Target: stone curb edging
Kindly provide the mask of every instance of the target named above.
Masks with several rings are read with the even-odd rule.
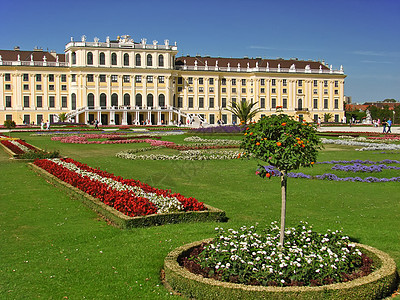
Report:
[[[204,299],[212,299],[216,298],[225,299],[319,299],[376,299],[390,294],[397,286],[398,276],[395,261],[387,254],[375,248],[369,246],[355,243],[356,245],[373,257],[375,261],[378,259],[379,268],[367,276],[355,279],[353,281],[322,286],[312,287],[275,287],[253,286],[218,281],[213,279],[203,277],[192,273],[179,265],[178,259],[200,244],[210,242],[212,238],[184,245],[170,252],[164,260],[165,283],[175,291],[181,293],[189,298]]]
[[[160,225],[173,223],[217,221],[223,222],[228,220],[224,211],[205,204],[207,211],[198,211],[180,212],[165,214],[154,214],[145,216],[133,217],[128,216],[105,204],[96,198],[91,196],[75,187],[58,179],[58,178],[32,163],[28,163],[29,167],[39,175],[45,177],[46,181],[64,190],[69,196],[82,202],[117,227],[123,229],[129,229],[135,227],[143,227]]]

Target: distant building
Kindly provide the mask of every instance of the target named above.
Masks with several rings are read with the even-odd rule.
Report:
[[[38,49],[31,51],[22,51],[18,48],[11,50],[0,50],[0,125],[7,119],[12,119],[18,124],[39,123],[43,120],[57,121],[59,113],[66,113],[71,122],[88,123],[97,119],[102,124],[174,124],[194,120],[202,120],[210,124],[216,124],[218,119],[227,124],[238,124],[238,119],[225,109],[234,102],[243,101],[256,102],[260,110],[255,119],[281,111],[302,120],[313,121],[327,113],[331,113],[337,122],[344,117],[344,73],[342,67],[338,70],[316,61],[250,58],[230,58],[190,56],[176,57],[178,50],[176,44],[170,45],[167,39],[162,45],[155,41],[148,45],[146,39],[136,42],[127,35],[103,42],[96,38],[89,43],[84,35],[80,41],[71,40],[65,47],[65,53],[59,54]]]

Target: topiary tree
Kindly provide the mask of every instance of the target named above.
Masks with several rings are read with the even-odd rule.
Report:
[[[293,118],[283,114],[261,118],[257,123],[253,123],[247,126],[244,135],[245,136],[240,147],[246,151],[238,156],[250,157],[254,157],[275,167],[280,171],[282,200],[281,215],[280,243],[283,248],[284,238],[286,207],[287,172],[302,167],[309,167],[313,165],[316,160],[318,150],[321,148],[319,139],[316,134],[316,130],[313,125],[296,121]],[[258,163],[259,170],[255,173],[263,178],[270,178],[272,174],[268,172],[262,164]]]
[[[11,137],[11,129],[16,127],[16,125],[15,121],[11,120],[6,120],[4,121],[4,125],[8,130],[9,128],[9,137]]]

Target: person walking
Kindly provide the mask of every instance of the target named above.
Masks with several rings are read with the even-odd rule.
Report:
[[[99,123],[100,122],[96,119],[94,123],[95,125],[95,129],[99,129],[98,125]]]
[[[382,122],[383,129],[383,133],[386,133],[386,128],[387,124],[386,119],[383,119]]]
[[[391,133],[391,130],[392,122],[390,117],[389,120],[387,122],[387,129],[386,133]]]

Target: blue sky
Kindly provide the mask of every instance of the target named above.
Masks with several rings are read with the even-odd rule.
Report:
[[[345,94],[352,97],[354,102],[377,101],[389,98],[400,99],[400,0],[265,0],[197,1],[169,0],[125,1],[121,0],[107,1],[103,0],[61,1],[55,0],[15,1],[1,0],[0,25],[0,49],[12,49],[16,46],[20,46],[22,50],[30,50],[37,46],[62,53],[71,36],[78,41],[83,34],[91,41],[97,36],[102,42],[108,36],[115,39],[118,35],[129,34],[136,42],[145,37],[150,44],[154,39],[162,43],[167,38],[172,43],[177,42],[179,55],[205,55],[231,57],[296,58],[303,59],[324,60],[338,70],[342,64],[347,77],[345,83]]]

